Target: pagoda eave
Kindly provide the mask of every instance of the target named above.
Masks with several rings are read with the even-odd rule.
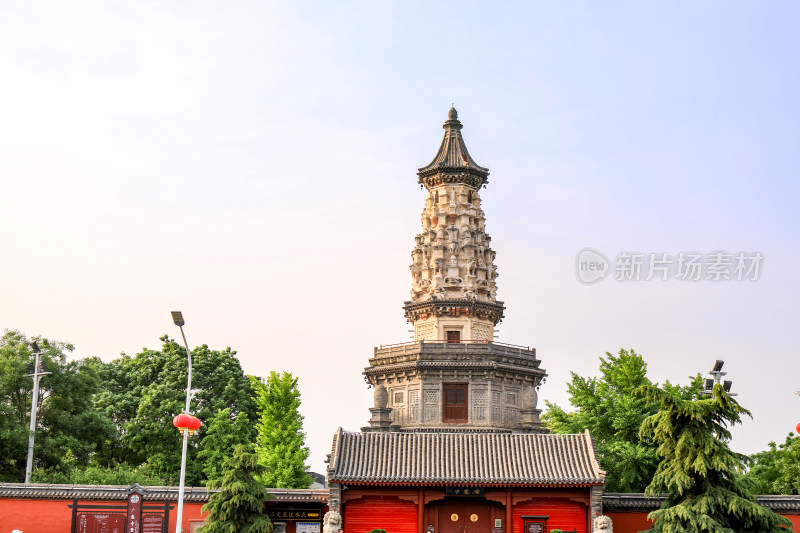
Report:
[[[492,320],[494,324],[501,322],[504,316],[505,307],[501,301],[493,302],[488,302],[463,298],[464,299],[431,299],[420,302],[407,301],[404,305],[405,316],[412,322],[432,316],[473,317]]]

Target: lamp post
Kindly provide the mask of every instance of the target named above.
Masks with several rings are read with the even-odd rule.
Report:
[[[725,361],[720,360],[716,360],[712,370],[708,372],[713,378],[706,378],[704,384],[704,389],[700,394],[711,395],[715,384],[720,384],[722,376],[724,376],[728,373],[721,371]],[[728,380],[725,380],[721,382],[724,391],[730,396],[737,396],[737,393],[731,393],[732,381]]]
[[[34,440],[35,436],[37,412],[38,408],[39,380],[39,376],[50,374],[50,372],[41,371],[40,366],[40,359],[43,352],[40,349],[37,342],[33,341],[30,346],[33,349],[35,358],[33,372],[27,376],[33,376],[33,388],[31,412],[29,431],[28,449],[25,478],[25,483],[29,483],[31,478],[33,462]]]
[[[190,435],[190,431],[185,430],[181,431],[183,436],[182,447],[182,453],[178,501],[176,521],[176,533],[181,533],[184,492],[188,439]],[[191,383],[192,375],[192,358],[183,329],[185,322],[180,311],[171,311],[174,324],[180,328],[181,333],[187,353],[188,363],[188,376],[186,392],[186,403],[184,412],[188,415],[190,412],[190,403],[192,395]]]

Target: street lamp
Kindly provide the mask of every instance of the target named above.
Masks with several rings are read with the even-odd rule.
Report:
[[[31,414],[29,430],[28,449],[25,478],[25,483],[29,483],[31,478],[33,462],[34,440],[35,436],[37,412],[38,408],[39,380],[39,376],[50,374],[50,372],[44,372],[40,365],[40,359],[43,352],[40,349],[37,342],[33,341],[30,345],[34,353],[35,361],[32,373],[27,375],[33,377],[33,388]]]
[[[712,390],[715,384],[721,384],[725,392],[730,396],[737,396],[737,393],[730,393],[732,385],[732,381],[728,380],[721,381],[722,376],[724,376],[728,373],[721,371],[725,361],[720,360],[716,360],[712,370],[708,373],[713,377],[704,379],[704,389],[700,394],[710,395],[712,394]]]
[[[197,421],[192,423],[197,426],[190,430],[182,429],[181,432],[183,437],[181,466],[176,524],[176,533],[181,533],[185,478],[188,441],[189,436],[199,427],[200,421],[193,417],[188,417]],[[192,370],[192,358],[183,329],[185,322],[181,312],[179,311],[171,311],[174,324],[180,328],[181,333],[186,350],[188,361],[188,376],[186,392],[186,403],[184,413],[190,415],[190,403],[194,392],[191,388]],[[176,426],[180,425],[176,422]]]

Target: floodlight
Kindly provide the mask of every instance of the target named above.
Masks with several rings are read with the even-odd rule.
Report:
[[[181,327],[186,324],[185,323],[183,316],[181,311],[172,311],[171,313],[174,324],[180,327]]]
[[[706,379],[705,380],[705,390],[712,390],[714,385],[714,380],[712,379],[708,378]]]
[[[30,344],[31,347],[34,353],[38,353],[41,352],[37,342],[36,341],[32,341]]]
[[[732,384],[732,381],[728,380],[725,380],[723,383],[723,389],[726,393],[730,392]]]
[[[712,370],[712,372],[720,372],[724,364],[724,361],[720,360],[716,360],[714,366]]]

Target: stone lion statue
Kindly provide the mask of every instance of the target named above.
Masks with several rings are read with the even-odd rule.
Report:
[[[609,516],[603,515],[599,515],[594,519],[593,526],[593,532],[600,533],[613,533],[612,521]]]
[[[323,533],[338,533],[341,531],[342,523],[342,518],[339,512],[335,510],[330,510],[324,515],[323,522]]]

